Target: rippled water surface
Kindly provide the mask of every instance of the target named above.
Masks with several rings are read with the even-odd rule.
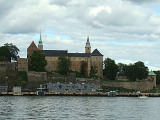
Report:
[[[45,97],[39,96],[0,96],[0,119],[3,120],[10,119],[17,120],[27,120],[33,119],[44,120],[160,120],[160,98],[152,98],[142,99],[134,97],[80,97],[68,96],[70,97],[64,96],[43,96]]]

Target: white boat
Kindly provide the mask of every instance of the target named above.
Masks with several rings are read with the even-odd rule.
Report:
[[[144,96],[139,96],[139,98],[148,98],[148,96],[142,95]]]

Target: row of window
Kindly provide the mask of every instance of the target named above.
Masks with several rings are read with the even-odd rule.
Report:
[[[80,58],[76,57],[71,58],[69,59],[74,61],[75,60],[81,60],[79,61],[83,60],[87,61],[87,58],[78,57]],[[93,57],[92,60],[101,60],[101,58],[99,57]],[[55,59],[54,60],[59,58],[56,57],[47,57],[47,59],[51,60],[51,58]]]

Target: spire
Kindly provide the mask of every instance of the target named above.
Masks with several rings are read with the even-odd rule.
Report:
[[[89,42],[89,35],[87,38],[87,42]]]
[[[87,39],[86,46],[90,46],[89,37],[88,35]]]
[[[40,37],[38,45],[38,49],[40,50],[43,50],[43,44],[41,36],[41,29],[40,32]]]
[[[43,46],[43,44],[41,36],[41,29],[40,32],[40,38],[38,46]]]

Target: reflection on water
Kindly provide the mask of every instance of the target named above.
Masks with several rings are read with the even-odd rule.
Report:
[[[24,120],[28,119],[57,120],[110,120],[159,120],[160,116],[160,112],[159,114],[160,108],[160,98],[152,98],[142,99],[131,97],[133,98],[127,97],[89,97],[59,96],[1,96],[0,99],[0,119],[20,119]]]

